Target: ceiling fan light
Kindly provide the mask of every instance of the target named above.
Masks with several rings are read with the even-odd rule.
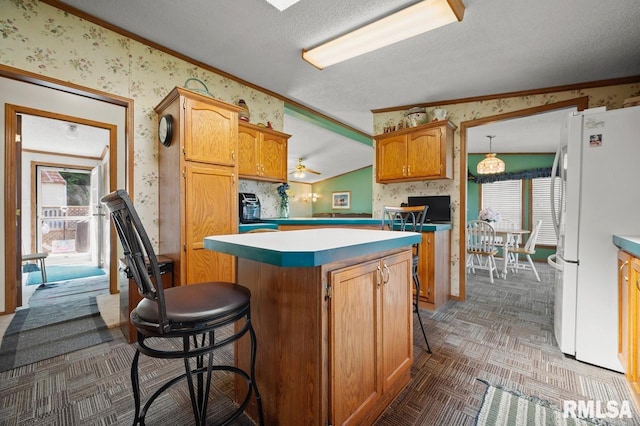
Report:
[[[485,157],[477,166],[477,173],[482,175],[503,173],[505,170],[505,165],[504,161],[496,157],[496,153],[487,153]]]
[[[421,34],[456,21],[461,21],[464,14],[464,5],[461,0],[424,0],[374,22],[309,50],[303,50],[302,55],[303,59],[319,69],[335,64]]]

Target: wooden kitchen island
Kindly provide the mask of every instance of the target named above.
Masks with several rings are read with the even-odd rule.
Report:
[[[237,256],[237,282],[251,289],[252,319],[258,341],[256,364],[257,383],[262,396],[266,425],[363,425],[372,424],[409,381],[413,354],[411,244],[419,242],[422,236],[418,233],[355,229],[311,229],[293,231],[213,236],[205,238],[204,248]],[[248,355],[248,337],[238,342],[237,355]],[[236,356],[236,362],[242,369],[247,367],[248,358]],[[236,392],[242,392],[242,382],[236,381]]]

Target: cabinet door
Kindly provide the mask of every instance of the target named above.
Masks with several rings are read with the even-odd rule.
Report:
[[[286,138],[263,132],[260,147],[260,158],[261,168],[260,173],[263,178],[278,181],[287,181],[287,147],[288,143]]]
[[[258,176],[260,173],[260,162],[258,154],[259,150],[260,132],[254,129],[240,126],[238,136],[238,173],[242,176]]]
[[[186,275],[184,284],[188,284],[209,281],[228,281],[233,282],[235,278],[235,257],[230,255],[216,252],[204,248],[204,237],[211,235],[231,234],[236,232],[237,226],[237,205],[232,201],[237,199],[237,182],[232,170],[228,168],[218,168],[190,163],[186,165],[185,176],[185,224]]]
[[[199,100],[185,98],[184,109],[184,150],[185,160],[228,166],[235,166],[238,135],[237,113]]]
[[[400,179],[404,178],[406,173],[407,151],[407,139],[405,135],[398,135],[376,141],[376,174],[378,182],[389,180]]]
[[[442,140],[442,132],[440,128],[422,130],[408,134],[407,149],[407,176],[414,178],[421,177],[427,178],[441,176],[444,164]]]
[[[630,269],[631,255],[619,249],[618,254],[618,318],[619,322],[618,327],[618,355],[625,373],[629,373],[629,367],[628,363],[629,357],[629,341],[630,337],[629,332],[629,313],[630,309],[629,298],[629,293],[630,289],[629,284]]]
[[[383,280],[382,289],[382,319],[381,323],[382,343],[382,371],[383,393],[393,386],[403,374],[407,372],[411,366],[413,359],[413,329],[412,322],[413,316],[412,291],[413,287],[411,273],[412,256],[410,252],[405,252],[382,259]]]
[[[433,256],[435,248],[433,244],[434,240],[432,232],[423,232],[419,255],[418,272],[420,279],[420,294],[421,298],[429,303],[435,303],[433,289],[434,283]]]
[[[633,257],[631,263],[629,281],[629,303],[630,307],[629,314],[629,356],[628,363],[629,371],[626,376],[636,394],[640,393],[640,352],[639,348],[640,338],[640,269],[640,259]]]
[[[331,424],[336,425],[358,424],[373,408],[383,392],[379,369],[381,357],[380,350],[380,329],[376,324],[380,321],[379,300],[381,279],[379,273],[380,261],[374,261],[331,272],[332,295],[330,301],[330,412]]]

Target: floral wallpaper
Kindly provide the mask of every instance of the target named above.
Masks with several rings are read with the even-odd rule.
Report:
[[[202,81],[213,97],[234,105],[239,99],[245,99],[250,109],[252,123],[271,121],[275,129],[282,129],[284,112],[283,101],[194,65],[48,5],[34,0],[0,0],[0,64],[10,66],[134,100],[134,157],[133,196],[151,240],[158,246],[158,228],[157,219],[158,199],[158,169],[157,165],[158,145],[156,134],[157,116],[153,109],[171,89],[177,86],[184,86],[188,78],[196,78]],[[270,191],[272,185],[258,184],[255,192]],[[203,90],[203,86],[191,80],[186,87]],[[241,189],[252,185],[241,183]]]
[[[249,105],[252,122],[272,122],[275,129],[282,129],[284,109],[282,101],[220,75],[213,73],[36,0],[0,0],[0,64],[47,76],[134,100],[134,197],[151,238],[157,247],[158,229],[152,218],[157,218],[158,184],[156,126],[157,118],[153,108],[174,86],[182,86],[191,77],[202,81],[214,97],[229,103],[244,99]],[[625,98],[640,95],[640,85],[633,84],[449,105],[442,106],[449,112],[449,119],[456,123],[587,95],[590,107],[605,105],[609,108],[619,108]],[[459,295],[459,246],[460,136],[457,130],[454,140],[454,180],[448,180],[379,185],[373,182],[373,211],[375,216],[384,204],[398,204],[413,194],[451,194],[454,213],[454,225],[452,237],[452,273],[451,294]],[[264,216],[276,216],[276,201],[275,184],[247,181],[240,181],[240,190],[261,194]],[[374,114],[372,134],[380,134],[385,126],[394,125],[402,118],[403,111]]]
[[[585,96],[589,96],[589,108],[603,106],[612,109],[620,108],[626,98],[640,95],[640,84],[627,84],[622,85],[508,98],[438,106],[426,111],[430,122],[433,117],[433,109],[442,108],[448,111],[448,119],[458,126],[462,122],[519,110]],[[454,178],[450,180],[423,181],[382,185],[375,182],[375,169],[373,175],[373,201],[372,212],[379,215],[383,205],[398,205],[411,195],[451,195],[453,224],[451,254],[451,295],[460,296],[460,278],[459,274],[460,264],[460,185],[466,182],[466,170],[463,174],[465,180],[461,180],[460,167],[460,133],[458,128],[454,136]],[[389,112],[374,114],[373,135],[383,133],[384,127],[397,125],[403,118],[404,111]]]

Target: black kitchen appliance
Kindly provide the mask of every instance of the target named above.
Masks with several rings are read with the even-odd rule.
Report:
[[[412,196],[408,197],[408,205],[413,206],[428,205],[429,207],[427,211],[426,221],[430,223],[451,223],[451,216],[450,195],[444,195],[442,196]]]
[[[255,194],[251,193],[245,193],[241,192],[239,195],[239,217],[240,223],[254,223],[260,221],[261,206],[258,198]]]

